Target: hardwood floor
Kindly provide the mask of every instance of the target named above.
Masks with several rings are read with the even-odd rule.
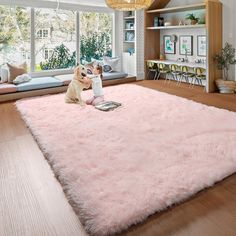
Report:
[[[65,197],[61,187],[43,156],[36,143],[15,108],[14,103],[4,103],[0,105],[0,216],[0,236],[77,236],[82,236],[87,235]],[[127,231],[121,234],[128,236],[167,236],[171,235],[192,236],[219,236],[223,235],[232,236],[236,235],[236,175],[233,175],[214,187],[200,193],[193,198],[186,202],[161,213],[155,214],[142,224],[132,227]],[[178,87],[175,83],[166,83],[163,81],[143,81],[136,84],[166,92],[180,96],[206,104],[228,109],[236,112],[236,95],[204,94],[202,88],[197,87],[189,88],[183,84]]]
[[[178,86],[176,82],[173,81],[167,82],[164,80],[154,81],[150,80],[146,80],[144,81],[136,82],[136,84],[164,92],[182,97],[207,105],[225,109],[236,112],[236,94],[229,94],[209,93],[205,93],[202,87],[197,86],[191,87],[190,88],[188,84],[183,83]]]

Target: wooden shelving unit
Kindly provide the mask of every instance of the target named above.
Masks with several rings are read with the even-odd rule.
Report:
[[[214,62],[214,56],[221,51],[222,45],[222,3],[218,0],[207,0],[203,3],[166,8],[166,7],[171,0],[155,0],[148,10],[146,10],[145,15],[145,58],[145,65],[147,60],[152,60],[160,58],[160,46],[161,42],[160,35],[161,30],[174,29],[187,29],[191,30],[195,28],[206,28],[207,42],[208,47],[207,50],[207,84],[206,88],[207,92],[212,92],[216,91],[215,80],[222,77],[222,72],[218,70]],[[192,10],[200,10],[204,9],[206,17],[205,16],[206,25],[180,25],[182,26],[177,25],[164,27],[153,27],[154,23],[154,18],[162,14],[171,13],[175,13],[187,12],[191,13]]]
[[[197,25],[179,25],[171,26],[155,27],[148,27],[145,29],[152,30],[161,30],[176,29],[187,29],[202,28],[206,28],[206,25],[204,24],[201,24]]]
[[[129,45],[132,43],[134,44],[135,42],[135,38],[136,34],[135,29],[136,22],[135,21],[135,12],[134,12],[128,11],[130,12],[123,12],[123,21],[124,41],[123,39],[124,44],[127,43],[129,44],[127,45],[123,45],[124,51],[125,52],[127,52],[127,49],[132,47],[135,48],[135,45],[131,45],[133,46]],[[134,35],[134,38],[131,40],[129,40],[129,36],[127,35]],[[132,23],[132,27],[130,26]]]
[[[136,60],[137,62],[136,52],[131,55],[130,54],[129,49],[134,49],[132,50],[136,51],[136,13],[133,11],[124,11],[123,13],[122,11],[123,17],[123,44],[122,63],[122,67],[123,71],[131,75],[136,76]],[[129,36],[133,35],[133,37]]]
[[[186,11],[202,9],[206,8],[206,3],[202,3],[198,4],[189,5],[181,6],[168,8],[158,9],[153,10],[149,10],[146,12],[147,14],[156,13],[166,13],[181,12],[179,11],[183,12]]]

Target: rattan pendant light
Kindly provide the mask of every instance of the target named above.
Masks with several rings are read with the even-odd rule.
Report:
[[[154,0],[106,0],[106,4],[111,8],[116,10],[125,11],[131,11],[140,9],[144,9],[149,7],[153,1]]]

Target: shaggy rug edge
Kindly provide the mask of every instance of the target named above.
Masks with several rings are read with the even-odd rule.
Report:
[[[53,174],[59,182],[68,201],[71,206],[88,233],[95,236],[101,236],[119,234],[125,231],[131,227],[136,225],[142,223],[150,217],[154,215],[168,210],[175,206],[179,206],[180,204],[188,201],[195,197],[200,193],[208,190],[214,186],[218,183],[221,182],[235,174],[235,171],[226,174],[206,187],[194,192],[183,198],[178,200],[174,203],[166,207],[164,207],[158,210],[154,210],[151,212],[145,214],[134,222],[128,223],[122,227],[115,227],[104,232],[99,231],[97,227],[94,228],[94,224],[91,222],[92,218],[87,216],[85,207],[83,209],[83,202],[78,202],[77,197],[71,190],[68,182],[64,178],[60,176],[60,170],[55,169],[55,163],[50,157],[49,153],[46,152],[46,148],[40,141],[37,134],[36,130],[30,126],[28,119],[27,121],[27,116],[20,108],[20,103],[26,100],[38,99],[43,97],[56,96],[57,95],[45,95],[31,98],[26,98],[19,100],[15,102],[15,106],[21,117],[22,118],[37,144],[39,148],[42,152],[49,165],[53,172]],[[234,112],[224,109],[206,105],[199,102],[196,102],[192,100],[167,93],[158,91],[160,93],[168,94],[169,96],[173,96],[193,103],[197,103],[210,108],[222,110],[234,113]],[[156,91],[153,89],[144,87],[146,89],[150,89]],[[139,86],[138,84],[134,86]],[[58,95],[62,94],[57,94]]]

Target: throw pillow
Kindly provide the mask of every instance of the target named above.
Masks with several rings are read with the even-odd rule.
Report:
[[[16,79],[13,80],[13,84],[17,85],[23,83],[27,82],[31,80],[31,77],[27,74],[22,74],[24,75],[17,76]]]
[[[9,73],[7,68],[1,68],[1,72],[0,75],[1,79],[1,83],[7,83],[8,81]]]
[[[8,83],[13,83],[13,81],[16,77],[20,75],[28,73],[27,72],[27,65],[25,61],[23,64],[16,66],[17,65],[12,65],[8,63],[7,63],[9,70],[9,74]]]
[[[104,65],[108,65],[113,69],[109,72],[113,71],[116,71],[117,69],[118,64],[120,60],[120,58],[116,57],[114,58],[108,57],[104,56],[106,57],[103,57],[103,61]]]
[[[109,65],[104,65],[103,68],[103,72],[109,73],[112,72],[112,67]]]

